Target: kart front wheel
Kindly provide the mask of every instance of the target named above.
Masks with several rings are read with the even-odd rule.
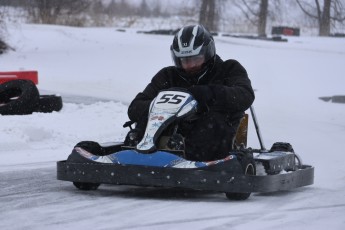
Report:
[[[252,193],[233,193],[227,192],[229,193],[225,193],[226,197],[230,200],[244,200],[248,199],[251,194]],[[244,168],[244,174],[247,175],[255,175],[256,173],[255,164],[254,162],[250,162],[246,164]]]
[[[100,185],[101,184],[95,183],[79,182],[73,182],[74,186],[79,189],[82,190],[97,190],[97,189]]]

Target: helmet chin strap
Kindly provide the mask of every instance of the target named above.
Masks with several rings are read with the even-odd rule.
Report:
[[[212,71],[212,70],[214,66],[214,61],[213,64],[211,63],[206,64],[205,66],[200,72],[204,71],[198,78],[196,82],[197,85],[199,82],[206,74],[207,73],[211,71]]]
[[[203,70],[199,72],[193,74],[189,74],[183,70],[181,72],[180,76],[183,78],[187,81],[194,85],[199,83],[199,82],[203,76],[207,73],[207,69]]]
[[[198,84],[201,79],[205,76],[208,70],[207,67],[204,72],[204,73],[201,74],[198,78],[196,83]]]
[[[192,73],[190,74],[184,71],[185,73],[185,75],[192,84],[198,84],[201,79],[205,76],[208,71],[209,68],[207,64],[206,66],[205,63],[201,70],[195,73]]]

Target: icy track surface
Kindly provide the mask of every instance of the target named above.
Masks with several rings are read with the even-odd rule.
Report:
[[[345,94],[345,40],[340,38],[293,37],[286,43],[280,43],[220,37],[215,37],[217,51],[223,59],[237,59],[246,67],[256,92],[256,100],[254,104],[265,143],[268,148],[276,141],[290,142],[305,164],[315,165],[315,185],[288,191],[264,194],[255,192],[248,200],[239,202],[228,201],[224,194],[170,189],[101,185],[97,191],[79,191],[69,182],[56,180],[56,161],[66,159],[75,144],[83,140],[92,140],[100,142],[122,141],[128,130],[122,128],[123,123],[128,119],[126,114],[128,104],[138,92],[142,90],[160,68],[171,64],[169,49],[172,37],[138,34],[134,31],[119,32],[112,28],[74,28],[57,26],[9,25],[9,42],[16,50],[0,56],[1,71],[35,70],[39,72],[39,88],[41,92],[55,92],[62,95],[65,103],[62,111],[49,114],[36,113],[26,116],[0,116],[0,229],[175,229],[254,229],[258,230],[277,229],[311,229],[315,230],[334,229],[343,229],[345,222],[345,141],[345,105],[322,102],[318,97]],[[249,146],[259,147],[253,124],[249,125]]]

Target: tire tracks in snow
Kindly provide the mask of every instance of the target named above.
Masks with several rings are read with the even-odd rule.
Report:
[[[135,212],[148,211],[146,215],[150,215],[149,213],[157,214],[155,208],[152,210],[140,206],[147,203],[147,200],[155,201],[151,207],[155,207],[162,210],[174,211],[175,219],[170,219],[160,220],[155,218],[148,222],[131,222],[119,223],[115,227],[121,229],[170,229],[189,226],[193,225],[204,226],[203,229],[207,229],[228,226],[226,227],[239,226],[243,221],[252,222],[263,218],[270,219],[272,215],[291,213],[300,213],[318,210],[345,209],[345,203],[337,204],[330,204],[301,207],[296,206],[287,208],[281,206],[286,203],[283,198],[287,193],[283,192],[273,196],[273,200],[268,197],[267,202],[271,204],[270,208],[265,206],[261,207],[267,212],[258,211],[260,206],[249,212],[244,211],[235,213],[216,215],[211,215],[207,212],[202,212],[197,217],[185,217],[178,214],[177,210],[171,209],[172,203],[176,203],[177,207],[184,207],[180,205],[181,199],[194,203],[210,201],[210,207],[219,207],[219,202],[223,202],[231,206],[235,209],[239,203],[219,200],[217,195],[217,200],[215,203],[213,198],[208,196],[203,198],[203,193],[199,196],[192,195],[194,199],[177,197],[175,200],[172,194],[165,194],[163,191],[160,196],[154,188],[128,187],[121,187],[125,190],[113,190],[116,186],[107,186],[103,189],[86,193],[81,193],[70,183],[65,183],[56,179],[56,167],[45,167],[44,162],[42,167],[38,163],[36,169],[28,169],[12,171],[0,172],[0,188],[0,204],[1,202],[0,212],[21,213],[27,214],[31,210],[35,210],[46,207],[50,208],[57,205],[61,205],[61,202],[67,204],[55,209],[58,211],[78,210],[93,207],[113,208],[121,213],[122,208],[131,209],[139,209]],[[257,198],[257,205],[267,204],[260,202],[261,195],[255,196],[250,203],[244,201],[243,205],[250,207],[256,203],[255,198]],[[106,205],[109,201],[120,202],[122,207],[118,210],[114,207]],[[78,219],[80,216],[89,215],[83,212],[73,217],[69,217],[71,222],[76,221],[83,221]],[[56,220],[47,221],[46,225],[54,225]],[[225,213],[230,210],[224,209]],[[275,202],[282,199],[282,202]],[[275,204],[273,208],[271,203]],[[64,224],[68,225],[69,221]],[[157,187],[157,191],[161,190]],[[67,206],[71,203],[71,207]],[[160,201],[165,201],[160,204]]]
[[[138,224],[130,226],[124,226],[120,228],[123,229],[134,229],[143,228],[158,227],[162,227],[166,225],[170,226],[173,225],[177,228],[176,225],[188,223],[199,222],[207,222],[217,220],[223,220],[235,218],[241,218],[241,219],[245,217],[248,220],[260,218],[267,214],[273,214],[270,212],[266,213],[242,213],[226,215],[211,216],[205,217],[196,218],[178,219],[173,220],[169,221],[164,221],[145,224]],[[306,211],[324,209],[341,208],[345,208],[345,202],[344,204],[326,205],[313,206],[309,207],[297,208],[291,208],[278,210],[274,210],[274,214],[280,213],[291,212],[302,212]]]

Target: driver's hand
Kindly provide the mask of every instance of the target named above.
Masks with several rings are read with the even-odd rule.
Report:
[[[206,112],[208,111],[208,107],[214,103],[214,97],[212,89],[207,85],[193,85],[192,87],[188,88],[188,90],[196,100],[198,103],[197,112],[201,113]]]
[[[130,130],[127,135],[125,139],[124,144],[127,146],[131,146],[133,147],[137,145],[140,141],[143,135],[143,132],[139,129],[135,128],[135,129]]]

